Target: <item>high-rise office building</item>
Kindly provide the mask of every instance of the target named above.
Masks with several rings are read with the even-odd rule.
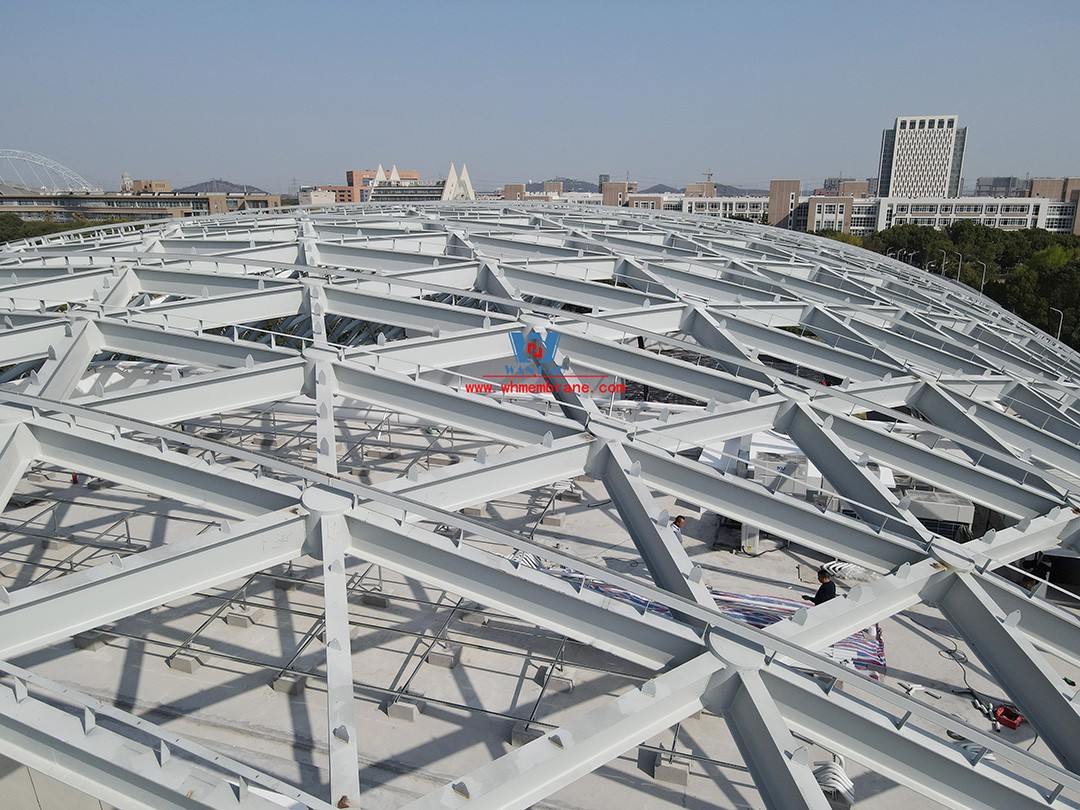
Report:
[[[933,116],[905,116],[896,118],[894,128],[883,131],[879,168],[879,197],[957,197],[961,192],[961,175],[967,128],[957,126],[958,115],[937,115]]]

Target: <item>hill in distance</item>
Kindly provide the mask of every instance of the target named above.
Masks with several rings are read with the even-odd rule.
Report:
[[[233,183],[222,179],[213,179],[175,190],[179,193],[242,193],[267,194],[263,190],[253,186]]]
[[[726,197],[753,196],[769,196],[769,189],[748,189],[716,182],[717,196]],[[590,192],[594,193],[599,191],[597,184],[588,181],[565,178],[557,178],[547,182],[563,181],[564,192]],[[639,193],[648,194],[685,193],[685,187],[680,188],[660,183],[641,190]],[[531,182],[526,184],[526,192],[531,193],[543,193],[543,182]]]
[[[757,196],[768,196],[769,193],[767,189],[746,189],[726,184],[716,183],[716,195],[722,197]],[[685,193],[685,187],[681,188],[677,188],[662,184],[657,184],[641,191],[640,193],[649,194],[680,193]]]
[[[717,196],[769,196],[769,189],[747,189],[725,184],[717,183]]]

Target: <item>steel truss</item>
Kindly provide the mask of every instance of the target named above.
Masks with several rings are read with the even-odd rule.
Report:
[[[0,659],[12,658],[206,588],[304,558],[318,560],[325,616],[329,787],[318,798],[8,663],[0,663],[0,751],[121,807],[268,806],[261,787],[315,808],[360,805],[346,568],[353,558],[375,563],[649,668],[656,677],[413,803],[410,807],[526,808],[702,709],[723,717],[768,808],[826,808],[802,740],[819,742],[948,807],[1080,807],[1080,713],[1052,658],[1080,664],[1080,621],[1046,598],[1045,586],[1026,591],[994,571],[1038,551],[1075,556],[1079,534],[1080,357],[965,287],[836,242],[736,222],[601,209],[449,204],[417,207],[371,206],[227,216],[58,236],[0,247],[0,368],[0,507],[34,465],[53,463],[220,514],[216,529],[22,587],[0,588]],[[761,631],[723,619],[654,497],[657,490],[879,573],[880,579]],[[820,651],[859,629],[919,604],[937,607],[1045,740],[1057,761],[1044,760],[836,663]],[[458,511],[465,505],[540,488],[579,475],[601,479],[655,584],[648,587]],[[489,445],[452,466],[373,485],[343,473],[335,428],[358,406],[481,437]],[[639,404],[624,412],[605,397],[482,394],[470,389],[486,366],[512,363],[509,334],[541,325],[561,336],[550,383],[595,373],[670,392],[686,405]],[[796,441],[847,507],[833,512],[738,475],[738,463],[713,470],[686,452],[774,428]],[[966,544],[935,535],[867,468],[877,462],[995,510],[1003,525]],[[304,461],[262,452],[183,425],[219,413],[261,412],[281,404],[310,409],[314,428]],[[671,608],[672,617],[644,612],[491,552],[491,543],[534,554]],[[105,372],[118,359],[163,369],[141,386],[113,385]],[[946,729],[984,746],[973,759],[949,744]]]

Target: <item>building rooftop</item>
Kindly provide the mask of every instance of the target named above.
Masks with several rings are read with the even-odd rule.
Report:
[[[1080,801],[1075,685],[1080,678],[1080,626],[1075,615],[1080,356],[964,286],[841,243],[736,221],[591,206],[456,203],[352,206],[228,215],[65,234],[0,247],[0,470],[0,751],[31,768],[0,778],[7,794],[46,808],[60,781],[110,804],[192,802],[211,807],[774,807],[862,806],[1076,807]],[[839,585],[838,599],[810,605],[823,564]],[[1026,720],[1013,730],[991,718],[1013,705]]]

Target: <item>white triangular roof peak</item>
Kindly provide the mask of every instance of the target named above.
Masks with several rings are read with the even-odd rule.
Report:
[[[476,197],[467,168],[467,164],[463,163],[461,172],[459,178],[458,185],[461,190],[463,199],[475,200]]]

